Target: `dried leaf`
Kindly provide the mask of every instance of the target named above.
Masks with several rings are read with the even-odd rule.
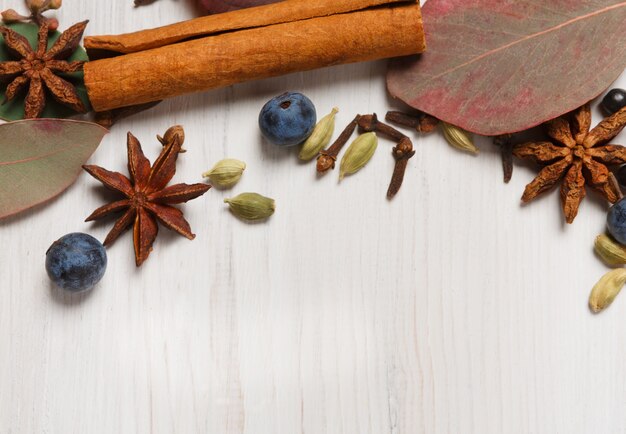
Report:
[[[426,112],[442,120],[478,134],[491,136],[525,130],[566,113],[586,103],[604,91],[618,76],[626,65],[626,2],[622,0],[576,1],[572,0],[526,0],[499,2],[488,0],[430,0],[422,7],[429,50],[421,56],[393,60],[387,79],[390,93],[413,107]]]
[[[89,158],[99,145],[107,130],[93,123],[69,120],[47,119],[33,119],[0,125],[0,219],[13,215],[54,198],[72,184],[81,171],[81,167]]]
[[[25,101],[21,98],[16,98],[0,106],[0,118],[9,121],[24,119]],[[60,70],[59,75],[72,84],[76,89],[78,98],[88,110],[90,105],[83,79],[83,71],[62,73]],[[66,107],[51,97],[46,99],[46,106],[42,113],[41,117],[46,118],[63,118],[77,114],[70,108]],[[33,48],[37,50],[37,45],[38,27],[34,24],[16,23],[7,26],[25,37]],[[68,61],[88,61],[89,59],[83,48],[79,47],[72,55],[68,57]],[[10,60],[14,58],[9,55],[8,49],[1,35],[0,38],[0,61]],[[51,48],[61,35],[61,32],[55,32],[49,35],[48,48]],[[0,100],[4,99],[7,88],[8,82],[0,82]]]

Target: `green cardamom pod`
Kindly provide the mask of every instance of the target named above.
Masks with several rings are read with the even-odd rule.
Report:
[[[318,122],[309,138],[303,144],[299,154],[299,160],[308,161],[316,157],[319,153],[322,150],[329,144],[333,134],[335,126],[335,116],[339,109],[334,107],[330,114],[327,115]]]
[[[262,220],[270,217],[275,212],[275,202],[273,199],[265,197],[256,193],[243,193],[233,198],[223,200],[228,204],[231,210],[236,216],[245,220],[249,220],[253,221],[258,220]]]
[[[442,121],[441,123],[444,136],[448,143],[455,148],[465,152],[468,152],[474,154],[478,154],[479,150],[474,144],[472,136],[470,133],[458,127]]]
[[[342,180],[346,174],[353,174],[355,173],[367,164],[374,154],[378,145],[378,139],[375,133],[370,132],[361,135],[351,144],[345,153],[341,161],[340,170],[340,180]]]
[[[596,237],[594,245],[595,251],[605,263],[611,266],[624,265],[626,264],[626,248],[618,243],[611,237],[605,234],[601,234]]]
[[[235,185],[241,178],[246,166],[244,162],[234,159],[225,159],[218,162],[210,171],[203,173],[203,178],[209,178],[212,184],[220,188],[229,188]]]
[[[620,268],[611,271],[604,275],[593,288],[589,300],[589,305],[591,310],[595,313],[597,313],[608,307],[619,293],[626,282],[626,269]]]

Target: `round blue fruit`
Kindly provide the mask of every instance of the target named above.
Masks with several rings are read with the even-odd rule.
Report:
[[[626,198],[621,200],[611,207],[607,216],[607,226],[610,233],[620,244],[626,244]]]
[[[64,236],[52,244],[46,253],[46,270],[51,280],[58,286],[69,291],[78,292],[90,289],[100,281],[106,271],[107,261],[107,255],[104,246],[96,239],[89,235],[81,233],[72,233]]]
[[[262,109],[259,118],[259,126],[265,138],[270,142],[278,146],[294,146],[299,144],[306,140],[312,133],[317,121],[315,108],[310,99],[301,93],[288,92],[269,100]]]

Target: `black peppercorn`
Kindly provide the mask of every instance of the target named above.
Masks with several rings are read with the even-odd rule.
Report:
[[[607,115],[611,115],[622,109],[626,104],[626,90],[617,88],[615,88],[608,92],[601,102],[601,108]]]

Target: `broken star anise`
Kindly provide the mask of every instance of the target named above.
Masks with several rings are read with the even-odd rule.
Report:
[[[604,196],[609,202],[614,203],[619,199],[619,193],[609,178],[609,170],[606,166],[626,163],[626,147],[608,143],[619,134],[626,124],[626,108],[605,119],[590,131],[591,119],[590,105],[586,104],[577,110],[546,123],[547,133],[552,140],[544,142],[533,142],[514,146],[513,153],[517,158],[530,159],[545,166],[526,188],[522,198],[523,202],[529,202],[541,193],[548,190],[562,179],[561,192],[562,205],[567,223],[572,223],[577,215],[579,206],[586,193],[585,188],[586,184]]]
[[[94,221],[110,214],[123,211],[123,215],[119,218],[104,241],[105,246],[111,245],[125,229],[132,225],[136,265],[140,266],[148,257],[152,249],[152,245],[157,236],[158,230],[157,222],[189,239],[195,238],[188,223],[179,209],[169,205],[183,203],[201,196],[212,187],[206,184],[178,184],[166,187],[176,172],[176,163],[183,141],[181,134],[169,134],[170,130],[183,132],[180,126],[169,128],[165,135],[171,139],[163,148],[161,153],[152,166],[144,155],[139,141],[129,132],[127,141],[129,178],[117,172],[112,172],[97,166],[82,166],[85,170],[111,190],[121,193],[126,198],[106,205],[93,212],[85,221]]]
[[[23,36],[8,27],[0,26],[0,33],[3,37],[9,54],[16,60],[0,62],[0,81],[10,81],[5,92],[5,101],[11,101],[22,91],[28,87],[28,92],[25,98],[25,110],[24,117],[27,119],[40,117],[46,104],[45,88],[60,103],[79,113],[85,112],[86,108],[71,83],[56,74],[61,73],[71,73],[83,70],[84,62],[67,60],[77,49],[88,21],[84,21],[73,26],[61,34],[48,51],[48,23],[43,23],[39,28],[37,49],[33,50],[28,40]]]

